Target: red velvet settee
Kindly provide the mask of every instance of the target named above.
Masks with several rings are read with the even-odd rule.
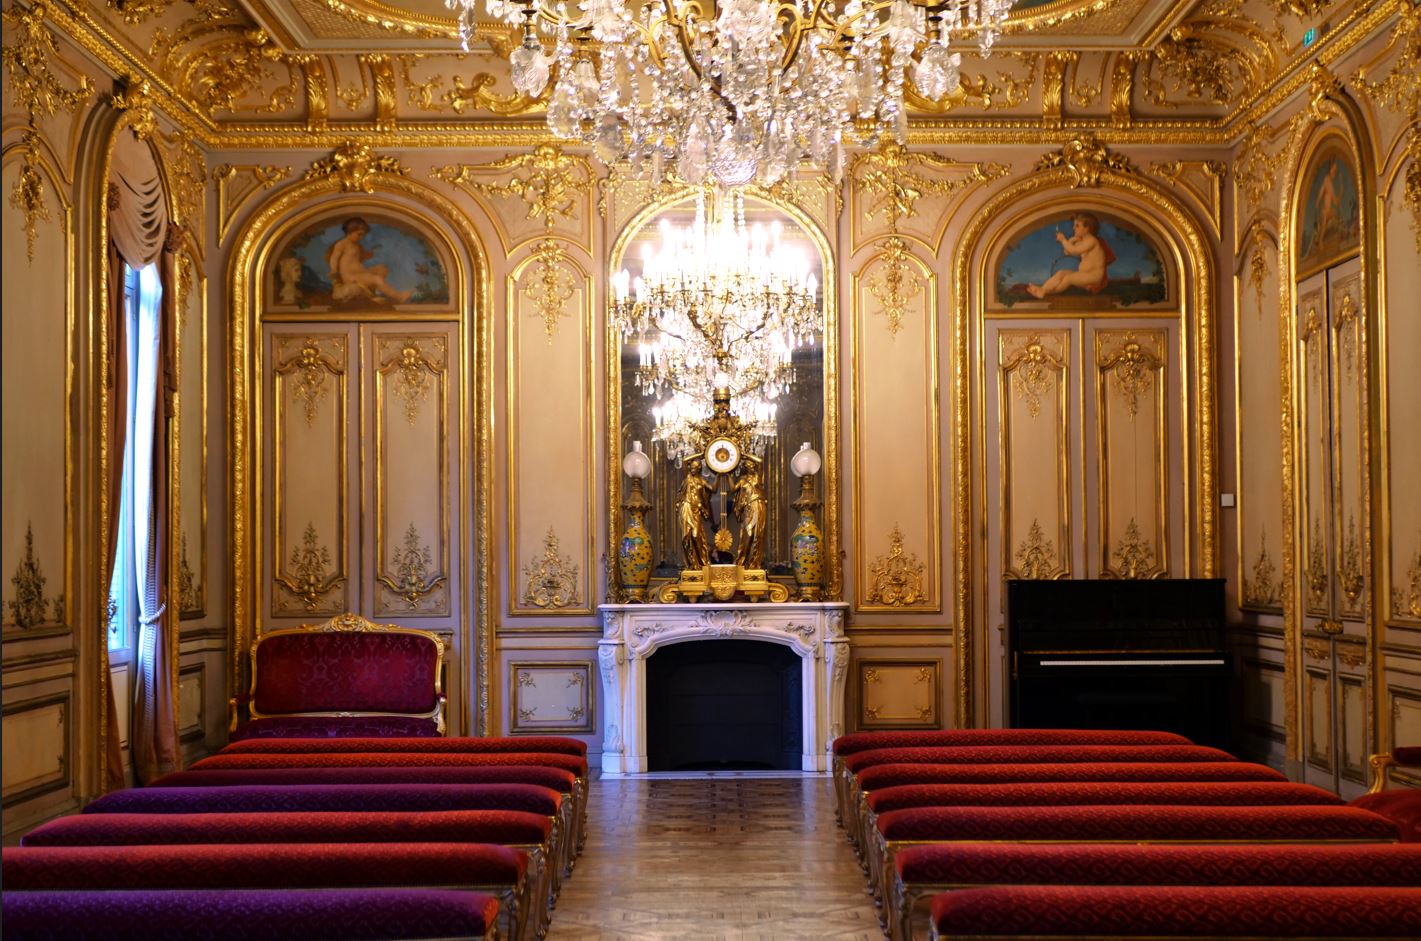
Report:
[[[443,735],[445,728],[445,697],[442,690],[444,643],[437,634],[422,630],[372,622],[349,612],[320,624],[265,632],[251,646],[251,685],[249,694],[231,700],[231,737],[233,741],[252,738],[410,737]],[[244,707],[248,720],[239,724]]]

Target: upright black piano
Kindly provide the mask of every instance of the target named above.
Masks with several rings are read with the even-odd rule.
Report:
[[[1224,641],[1224,579],[1180,579],[1166,580],[1012,580],[1007,583],[1007,635],[1010,676],[1010,726],[1026,728],[1153,729],[1177,732],[1202,745],[1229,748],[1231,665]]]

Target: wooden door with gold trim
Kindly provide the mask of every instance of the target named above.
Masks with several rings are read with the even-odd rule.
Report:
[[[1296,322],[1299,405],[1299,551],[1303,757],[1307,781],[1351,795],[1364,791],[1372,718],[1367,707],[1371,561],[1370,540],[1367,334],[1360,264],[1355,258],[1299,283]]]

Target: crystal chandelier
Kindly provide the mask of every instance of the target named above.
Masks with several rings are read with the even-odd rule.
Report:
[[[625,268],[613,276],[609,324],[639,350],[635,384],[645,394],[663,400],[653,411],[657,422],[655,438],[664,442],[675,460],[694,452],[695,425],[709,415],[714,394],[721,389],[730,396],[733,410],[750,429],[760,445],[775,434],[775,401],[794,381],[793,351],[814,343],[821,329],[818,284],[805,253],[783,242],[780,223],[745,225],[743,196],[733,191],[709,196],[703,191],[697,200],[693,225],[680,228],[664,218],[659,227],[660,246],[643,246],[641,275],[634,280]]]
[[[902,93],[907,75],[922,95],[937,100],[959,88],[960,53],[950,50],[952,38],[975,34],[981,53],[988,54],[1015,0],[571,0],[484,0],[489,17],[511,24],[523,23],[523,43],[510,54],[514,87],[529,96],[543,93],[556,65],[556,80],[547,108],[548,127],[559,137],[589,144],[605,164],[625,160],[637,175],[648,174],[656,181],[673,171],[690,184],[708,182],[727,187],[775,183],[806,157],[839,179],[845,137],[867,140],[887,131],[901,143],[907,126]],[[474,33],[476,0],[445,0],[458,13],[465,49]],[[552,38],[552,51],[546,50],[540,31]]]

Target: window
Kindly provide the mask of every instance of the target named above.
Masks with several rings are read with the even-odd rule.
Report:
[[[121,496],[115,524],[118,528],[116,554],[110,586],[108,647],[115,660],[124,661],[132,656],[149,592],[155,557],[152,481],[157,393],[160,283],[156,264],[136,270],[125,265],[124,279],[127,392],[123,443]]]

